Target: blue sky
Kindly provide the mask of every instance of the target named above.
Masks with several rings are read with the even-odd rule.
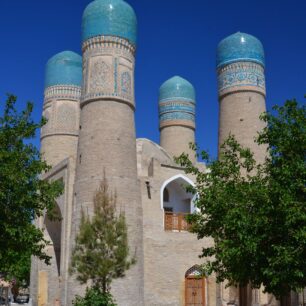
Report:
[[[197,95],[197,124],[196,139],[201,148],[206,149],[215,157],[217,151],[218,123],[218,104],[215,66],[216,48],[219,41],[232,33],[239,31],[251,34],[260,39],[264,46],[266,57],[267,106],[269,110],[273,104],[281,104],[287,99],[295,97],[303,103],[306,90],[306,0],[209,0],[128,0],[135,10],[138,18],[138,48],[136,62],[136,118],[137,136],[149,138],[158,143],[159,139],[157,106],[158,100],[158,89],[163,82],[174,75],[179,75],[187,79],[194,85]],[[46,61],[56,53],[66,50],[70,50],[80,53],[81,20],[82,12],[90,0],[54,0],[50,1],[36,0],[0,0],[0,35],[1,39],[0,58],[0,94],[1,110],[5,99],[5,93],[10,92],[18,96],[18,108],[22,108],[28,99],[35,103],[34,117],[38,120],[41,115],[43,99],[44,70]],[[38,137],[34,142],[39,145]]]

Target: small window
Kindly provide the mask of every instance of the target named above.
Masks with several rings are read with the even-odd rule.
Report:
[[[169,202],[169,192],[167,188],[164,188],[163,197],[164,202]]]
[[[173,208],[171,207],[164,207],[164,211],[167,212],[173,212]]]

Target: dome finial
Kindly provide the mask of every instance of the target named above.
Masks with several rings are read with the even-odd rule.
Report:
[[[81,86],[82,80],[82,57],[78,54],[74,52],[70,51],[64,51],[55,55],[49,59],[46,65],[45,78],[45,88],[52,86],[59,85],[68,85]]]
[[[227,37],[220,42],[217,49],[217,68],[221,68],[224,65],[239,61],[249,61],[257,63],[263,66],[265,65],[264,54],[263,46],[259,40],[255,37],[249,34],[243,33],[239,31],[238,32]]]
[[[159,93],[159,101],[176,98],[187,100],[195,102],[195,91],[193,85],[189,82],[183,78],[177,75],[176,75],[163,83],[160,88]]]
[[[88,5],[84,11],[82,21],[82,38],[83,42],[93,37],[102,35],[107,36],[116,36],[128,40],[131,44],[136,45],[137,31],[137,20],[136,15],[132,7],[126,2],[122,0],[95,0]]]

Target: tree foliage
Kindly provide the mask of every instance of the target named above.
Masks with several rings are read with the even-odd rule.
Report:
[[[77,274],[77,278],[81,283],[85,283],[90,279],[93,283],[93,287],[99,289],[104,293],[108,292],[111,283],[113,279],[123,277],[126,271],[134,261],[129,259],[129,251],[127,235],[127,228],[125,220],[125,216],[123,212],[117,214],[116,209],[116,195],[109,191],[108,184],[105,177],[94,197],[94,214],[91,218],[82,212],[80,227],[72,257],[71,272]]]
[[[260,145],[268,148],[266,161],[261,165],[257,165],[250,150],[241,146],[232,134],[225,142],[220,151],[219,160],[212,161],[206,152],[201,152],[203,158],[209,166],[209,172],[202,172],[190,162],[186,153],[180,156],[177,161],[186,168],[186,172],[194,174],[196,178],[196,185],[192,190],[199,195],[196,202],[199,212],[189,216],[193,231],[199,238],[212,237],[215,243],[211,246],[203,248],[202,257],[207,257],[207,262],[204,266],[208,273],[216,272],[218,281],[228,280],[231,285],[244,285],[251,283],[253,287],[258,288],[263,284],[266,291],[278,297],[285,295],[291,290],[297,291],[306,286],[306,214],[305,191],[306,174],[305,163],[306,135],[306,112],[305,105],[299,106],[296,100],[286,102],[284,106],[277,106],[273,108],[274,113],[264,113],[260,118],[266,122],[266,127],[260,134],[256,141]]]
[[[89,289],[87,287],[86,292],[86,293],[84,297],[77,296],[73,302],[73,306],[116,306],[116,305],[110,293],[108,292],[103,292],[98,288],[94,287]]]
[[[50,259],[44,251],[44,248],[48,242],[44,239],[42,231],[33,224],[33,220],[41,215],[46,211],[51,211],[56,197],[60,195],[63,187],[57,182],[49,182],[40,179],[39,175],[44,172],[50,169],[46,163],[42,160],[38,150],[30,141],[35,138],[37,129],[41,128],[45,121],[45,119],[36,124],[31,117],[33,109],[33,103],[27,103],[26,109],[19,113],[15,107],[17,98],[13,95],[9,95],[4,106],[3,116],[0,116],[0,243],[1,247],[0,258],[0,266],[1,272],[16,276],[21,278],[26,276],[29,270],[29,259],[32,254],[48,263]]]

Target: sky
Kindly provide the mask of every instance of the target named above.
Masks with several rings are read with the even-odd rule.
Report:
[[[197,97],[196,120],[196,141],[202,149],[208,150],[213,157],[217,155],[218,121],[218,104],[216,70],[215,66],[217,44],[224,38],[238,31],[254,35],[263,43],[266,57],[266,71],[267,105],[269,111],[274,104],[282,104],[286,99],[297,98],[301,103],[305,103],[306,84],[306,0],[186,0],[126,0],[134,9],[138,18],[138,40],[135,77],[136,113],[136,123],[137,137],[144,137],[159,143],[158,116],[158,90],[162,83],[173,76],[178,75],[188,80],[194,85]],[[34,119],[39,120],[42,112],[44,83],[44,71],[47,60],[55,54],[65,50],[71,50],[81,54],[81,22],[82,14],[89,0],[0,0],[0,35],[1,39],[0,58],[0,115],[8,92],[18,96],[17,108],[21,110],[27,101],[34,102]],[[39,135],[33,142],[39,147]]]

